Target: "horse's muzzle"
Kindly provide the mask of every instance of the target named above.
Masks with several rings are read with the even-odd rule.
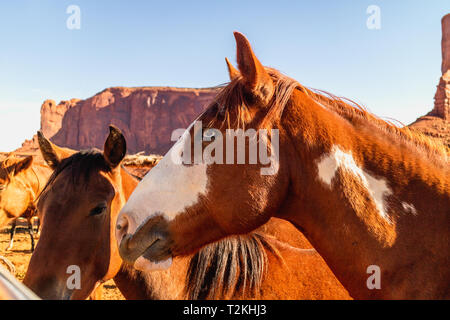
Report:
[[[119,251],[120,255],[124,261],[130,264],[134,264],[137,259],[142,256],[142,257],[155,263],[166,260],[171,257],[171,252],[170,250],[172,243],[170,235],[168,231],[168,222],[161,214],[148,220],[138,228],[134,234],[127,234],[120,240]]]

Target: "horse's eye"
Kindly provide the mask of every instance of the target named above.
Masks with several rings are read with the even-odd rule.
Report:
[[[104,204],[100,205],[91,210],[89,216],[92,216],[99,215],[105,212],[107,208]]]

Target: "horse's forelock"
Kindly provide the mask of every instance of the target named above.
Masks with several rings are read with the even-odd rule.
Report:
[[[59,176],[64,172],[71,169],[71,178],[67,182],[72,184],[74,187],[82,183],[86,183],[91,175],[95,172],[108,172],[112,169],[107,164],[101,152],[95,149],[91,149],[84,151],[80,151],[61,161],[51,175],[46,184],[37,198],[37,203],[44,199],[51,187]]]
[[[212,126],[214,123],[219,122],[227,128],[240,128],[245,129],[245,124],[251,120],[249,110],[250,108],[248,100],[251,100],[251,94],[248,93],[241,77],[236,77],[221,89],[215,98],[211,103],[207,110],[211,111],[213,107],[217,107],[216,113],[212,118],[208,126]],[[303,88],[298,82],[280,73],[276,70],[271,68],[265,68],[268,73],[274,82],[275,86],[275,91],[271,101],[268,106],[266,114],[261,124],[261,128],[266,128],[275,121],[280,119],[287,104],[295,88]],[[231,117],[231,113],[235,113],[236,119],[234,124],[230,123]]]

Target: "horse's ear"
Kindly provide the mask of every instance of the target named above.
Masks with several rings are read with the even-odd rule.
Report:
[[[23,171],[29,168],[31,165],[33,161],[33,156],[28,156],[15,164],[14,163],[14,167],[13,171],[14,175],[16,175],[22,171]]]
[[[238,68],[247,87],[253,94],[267,103],[272,98],[274,91],[274,84],[269,74],[265,70],[263,66],[255,56],[248,40],[244,35],[238,32],[234,32],[237,46],[237,56]]]
[[[40,150],[43,157],[45,161],[51,169],[56,169],[59,163],[64,159],[69,157],[77,151],[66,148],[62,148],[57,146],[51,142],[45,137],[41,131],[38,131],[37,133]]]
[[[229,77],[231,81],[238,77],[240,74],[238,70],[232,65],[228,59],[229,58],[225,58],[226,63],[227,65],[229,76]]]
[[[127,148],[125,138],[120,130],[111,124],[109,127],[110,132],[104,146],[104,157],[106,161],[111,168],[115,168],[118,166],[125,156]]]

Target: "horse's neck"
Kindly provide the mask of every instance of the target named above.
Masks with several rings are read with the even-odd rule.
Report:
[[[266,250],[268,259],[266,274],[259,290],[260,294],[256,299],[299,299],[303,300],[332,299],[350,299],[348,292],[336,278],[315,249],[306,249],[298,248],[274,238],[268,237],[267,241],[272,246],[273,250]]]
[[[341,281],[354,297],[395,297],[413,295],[419,283],[431,296],[441,289],[435,287],[439,280],[445,283],[448,279],[429,279],[427,284],[418,279],[414,285],[414,277],[421,279],[423,272],[433,272],[425,266],[424,256],[431,256],[438,261],[436,268],[445,264],[445,253],[450,249],[439,238],[448,233],[448,211],[449,205],[448,184],[448,177],[440,177],[439,171],[420,157],[387,142],[379,133],[357,132],[353,126],[330,111],[314,105],[310,102],[290,114],[292,122],[285,121],[292,143],[289,159],[298,158],[292,162],[300,165],[291,169],[294,183],[285,205],[283,216],[304,231],[309,240],[324,258]],[[385,285],[379,290],[369,290],[366,283],[368,277],[367,268],[372,265],[379,265]],[[411,265],[408,276],[402,268],[406,265]],[[448,271],[439,270],[441,277],[448,277]]]

